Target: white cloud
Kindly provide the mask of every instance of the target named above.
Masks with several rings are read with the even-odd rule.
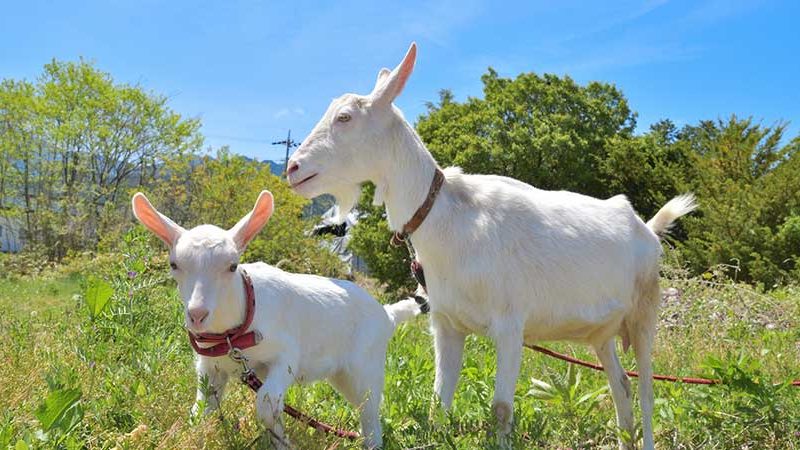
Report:
[[[274,119],[279,119],[286,118],[292,116],[298,117],[300,116],[304,116],[305,112],[304,108],[300,107],[283,107],[274,113],[273,116]]]

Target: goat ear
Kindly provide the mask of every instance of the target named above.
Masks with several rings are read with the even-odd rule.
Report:
[[[412,42],[408,51],[403,60],[385,79],[381,85],[376,87],[372,94],[373,100],[373,104],[387,106],[391,104],[394,100],[402,91],[413,70],[415,63],[417,50],[416,43]],[[382,79],[379,73],[379,84]]]
[[[388,68],[382,68],[379,72],[377,77],[376,82],[371,95],[374,95],[383,85],[388,76],[392,73]]]
[[[162,240],[168,247],[173,247],[177,241],[179,237],[185,230],[170,219],[157,211],[152,205],[143,193],[139,192],[132,197],[132,207],[134,215],[137,219],[142,224]]]
[[[273,195],[267,190],[261,192],[252,211],[245,216],[235,225],[229,231],[231,234],[239,252],[243,252],[249,243],[255,236],[266,224],[273,213],[274,205]]]

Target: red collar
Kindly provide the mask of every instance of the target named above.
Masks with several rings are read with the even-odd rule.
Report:
[[[201,333],[195,334],[188,330],[189,340],[195,352],[201,355],[211,357],[216,357],[226,355],[234,348],[242,350],[255,346],[261,341],[261,334],[257,331],[247,331],[253,320],[255,309],[255,295],[252,282],[248,274],[241,268],[241,275],[243,280],[246,297],[246,306],[245,319],[243,323],[237,327],[229,329],[222,333]],[[216,344],[205,348],[199,346],[198,343],[211,344]]]

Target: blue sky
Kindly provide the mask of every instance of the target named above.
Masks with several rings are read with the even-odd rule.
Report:
[[[0,78],[35,78],[49,59],[75,60],[83,56],[121,82],[136,83],[170,98],[170,106],[178,112],[201,119],[207,147],[230,146],[233,151],[262,159],[283,159],[283,151],[269,142],[283,138],[289,128],[300,140],[309,132],[332,98],[346,92],[369,93],[379,68],[396,65],[413,39],[420,45],[417,67],[398,104],[412,120],[424,111],[424,102],[436,100],[439,89],[450,88],[458,99],[481,95],[480,76],[490,65],[506,77],[529,71],[567,74],[582,83],[592,80],[612,82],[622,89],[638,116],[639,130],[664,117],[680,125],[735,114],[753,117],[767,126],[780,119],[791,121],[790,135],[800,134],[800,1],[669,0],[596,2],[558,1],[407,1],[385,4],[373,1],[279,2],[233,1],[147,1],[33,2],[7,2],[0,17]]]

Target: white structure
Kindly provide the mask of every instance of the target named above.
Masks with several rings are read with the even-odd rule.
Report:
[[[258,415],[272,432],[273,443],[278,449],[287,447],[281,420],[285,392],[291,384],[326,379],[353,405],[361,409],[361,426],[366,446],[372,449],[382,445],[381,425],[378,414],[383,387],[386,348],[397,324],[418,314],[420,308],[412,298],[383,307],[365,291],[353,283],[310,275],[288,273],[263,263],[241,264],[251,278],[255,293],[255,314],[249,331],[257,330],[263,337],[257,344],[244,350],[245,355],[263,383],[257,394],[256,404]],[[133,211],[138,220],[169,246],[171,268],[186,309],[186,326],[192,333],[222,333],[244,323],[246,294],[238,262],[247,245],[267,222],[273,211],[273,196],[267,191],[263,191],[251,212],[228,231],[212,225],[201,225],[187,231],[155,210],[143,194],[137,193],[132,199]],[[197,370],[199,377],[207,376],[214,393],[209,397],[198,388],[195,412],[202,401],[207,405],[206,412],[217,408],[229,377],[238,378],[240,366],[228,356],[210,357],[198,355]]]
[[[22,221],[17,218],[11,218],[3,216],[0,216],[0,252],[15,253],[21,251],[24,243],[22,239],[23,225]]]
[[[638,217],[624,195],[602,200],[570,192],[541,190],[516,180],[500,176],[463,174],[459,168],[446,168],[444,185],[427,217],[411,237],[426,276],[431,310],[431,326],[435,341],[436,374],[434,388],[444,408],[450,408],[460,372],[465,336],[471,333],[486,335],[495,341],[498,357],[493,409],[498,422],[500,442],[512,430],[514,394],[523,344],[549,340],[568,340],[592,345],[607,372],[620,428],[635,436],[629,381],[617,357],[615,338],[620,335],[624,347],[632,345],[641,377],[639,382],[644,448],[653,449],[652,415],[653,403],[651,356],[659,302],[659,258],[662,250],[657,233],[666,232],[672,221],[694,209],[693,197],[689,195],[670,200],[647,225]],[[326,193],[335,194],[345,216],[356,200],[362,183],[371,180],[376,186],[376,203],[385,203],[390,228],[400,231],[425,200],[438,166],[412,127],[392,103],[401,92],[415,65],[416,47],[413,43],[403,61],[392,71],[381,69],[373,91],[367,95],[346,94],[334,100],[324,115],[288,163],[288,180],[296,192],[309,198]]]

